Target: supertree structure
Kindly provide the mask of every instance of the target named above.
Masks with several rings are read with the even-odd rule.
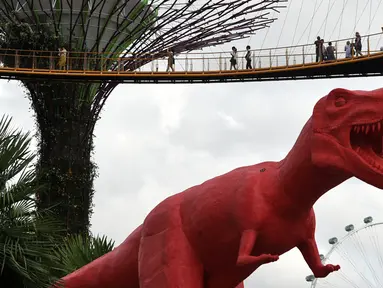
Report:
[[[128,0],[0,0],[0,48],[42,51],[57,51],[59,47],[65,47],[71,56],[78,52],[103,53],[104,57],[121,57],[126,60],[122,65],[127,70],[136,68],[164,55],[168,48],[172,48],[175,54],[225,43],[246,37],[271,24],[276,18],[270,16],[272,11],[279,11],[285,0]],[[41,181],[50,185],[37,196],[41,208],[54,205],[54,212],[67,223],[67,233],[88,233],[92,211],[93,180],[96,175],[96,168],[91,159],[93,147],[93,131],[105,102],[118,83],[108,82],[93,83],[36,81],[22,79],[22,83],[26,88],[35,114],[39,144],[39,158],[37,165]],[[113,63],[104,62],[98,58],[86,63],[91,70],[106,64],[111,69],[116,69]],[[137,56],[151,54],[151,59],[136,61]],[[14,61],[14,57],[3,59],[4,63]],[[83,65],[74,61],[71,65]]]

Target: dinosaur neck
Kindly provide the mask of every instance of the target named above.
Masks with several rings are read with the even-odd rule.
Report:
[[[311,158],[311,150],[313,130],[311,117],[304,127],[295,144],[286,157],[280,162],[279,179],[284,193],[280,196],[284,198],[282,202],[286,203],[285,208],[293,207],[297,213],[310,211],[314,204],[321,196],[334,187],[351,177],[340,171],[327,167],[323,168],[314,165]]]

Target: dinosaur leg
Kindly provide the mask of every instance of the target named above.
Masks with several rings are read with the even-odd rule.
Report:
[[[228,267],[223,271],[218,271],[208,277],[206,284],[206,288],[226,288],[239,287],[243,287],[240,283],[244,280],[256,270],[261,265],[276,261],[280,258],[278,255],[263,254],[258,256],[252,256],[251,253],[256,242],[257,234],[254,230],[245,230],[242,235],[240,242],[239,253],[235,267]]]
[[[256,242],[257,235],[256,231],[252,230],[245,230],[242,235],[240,242],[239,253],[237,260],[237,266],[241,266],[250,264],[254,264],[259,266],[267,263],[277,261],[280,257],[277,255],[264,254],[257,256],[252,256],[251,253]]]
[[[143,237],[141,241],[139,260],[139,268],[140,288],[203,288],[203,267],[195,255],[194,252],[182,230],[180,227],[172,227],[154,235]]]
[[[323,278],[325,277],[332,272],[336,271],[340,269],[340,265],[330,265],[332,264],[323,265],[320,258],[319,253],[315,239],[311,238],[309,239],[297,246],[298,248],[301,252],[306,262],[312,271],[315,277],[318,278]]]

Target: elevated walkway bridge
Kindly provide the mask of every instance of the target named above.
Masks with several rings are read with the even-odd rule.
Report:
[[[124,57],[105,55],[101,53],[67,51],[66,66],[60,70],[57,64],[59,60],[58,51],[43,51],[0,49],[0,79],[38,81],[45,80],[89,82],[144,83],[208,83],[291,80],[327,78],[383,76],[383,32],[362,36],[363,43],[362,56],[356,56],[353,52],[351,58],[346,58],[345,49],[346,41],[352,42],[352,39],[344,39],[331,41],[335,49],[335,60],[316,61],[315,44],[251,50],[252,69],[246,69],[245,51],[238,51],[238,62],[237,69],[230,70],[230,52],[212,52],[190,53],[175,55],[175,71],[166,72],[168,60],[166,53],[154,55],[149,54],[139,55],[129,55]]]

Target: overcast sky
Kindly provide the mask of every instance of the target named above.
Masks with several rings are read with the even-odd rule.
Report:
[[[164,198],[213,177],[238,167],[268,160],[281,160],[293,145],[303,125],[311,114],[314,105],[318,99],[337,87],[361,90],[370,90],[382,87],[383,77],[373,78],[257,83],[184,85],[120,85],[113,93],[107,103],[95,131],[95,161],[99,167],[99,177],[95,183],[94,214],[92,218],[92,231],[96,234],[105,234],[120,244],[137,225],[141,224],[146,214]],[[361,227],[364,216],[371,216],[383,222],[383,192],[356,179],[351,179],[323,196],[315,205],[317,220],[317,236],[320,252],[325,253],[331,248],[326,240],[334,236],[340,237],[344,235],[344,226],[351,223]],[[282,287],[302,288],[308,286],[303,278],[311,273],[299,252],[295,249],[281,257],[277,262],[261,267],[247,281],[247,287],[277,288]],[[17,82],[0,81],[0,115],[6,113],[13,116],[14,124],[26,130],[34,130],[33,120],[28,101],[23,94],[23,90]],[[284,33],[290,33],[290,41],[282,40],[278,45],[290,45],[301,2],[295,1],[288,18]],[[270,30],[267,46],[276,45],[281,29]],[[260,35],[251,38],[249,43],[254,47],[259,47],[264,38]],[[381,24],[377,22],[371,32],[378,32]],[[322,21],[318,20],[314,26],[318,31]],[[281,14],[281,19],[277,24],[282,26],[285,14]],[[317,32],[313,27],[311,38],[315,39]],[[296,35],[295,45],[304,30]],[[307,43],[307,34],[299,43]],[[310,19],[312,11],[303,14]],[[366,33],[368,24],[366,19],[365,30],[361,33]],[[314,0],[305,0],[313,6]],[[349,31],[340,37],[349,37]],[[306,25],[309,20],[300,20]]]

